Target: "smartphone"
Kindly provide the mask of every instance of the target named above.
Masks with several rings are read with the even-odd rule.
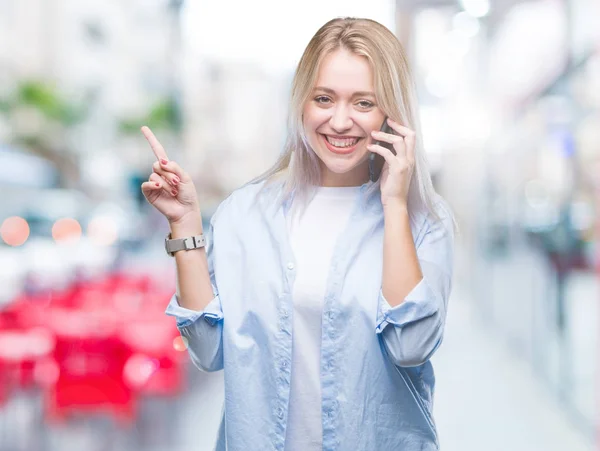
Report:
[[[378,180],[380,176],[385,160],[380,154],[371,153],[369,160],[369,172],[371,181],[374,182]],[[386,117],[383,122],[380,131],[384,133],[393,134],[397,135],[397,133],[388,125],[387,120],[388,118]],[[396,151],[391,143],[380,141],[375,141],[375,143],[392,151],[393,154],[396,155]]]

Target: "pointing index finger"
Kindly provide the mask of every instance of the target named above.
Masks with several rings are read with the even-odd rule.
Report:
[[[152,132],[147,126],[142,126],[141,130],[143,134],[149,143],[155,155],[158,160],[163,159],[168,160],[168,157],[163,147]]]

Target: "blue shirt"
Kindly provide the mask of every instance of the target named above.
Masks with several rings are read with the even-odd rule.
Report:
[[[432,412],[435,377],[430,358],[442,341],[453,268],[453,223],[440,197],[436,205],[441,222],[426,213],[411,213],[411,227],[423,278],[397,307],[391,307],[382,292],[384,216],[379,191],[369,194],[370,181],[360,187],[350,219],[335,245],[323,305],[321,359],[323,451],[369,451],[374,450],[430,451],[440,449]],[[240,187],[221,203],[211,219],[207,237],[207,253],[214,298],[202,312],[181,308],[174,293],[165,313],[176,317],[178,329],[188,342],[188,350],[195,365],[206,372],[224,369],[225,403],[217,450],[284,451],[290,387],[292,340],[292,290],[297,265],[287,235],[285,216],[289,211],[290,200],[279,209],[275,201],[279,185],[271,186],[253,202],[263,182]]]

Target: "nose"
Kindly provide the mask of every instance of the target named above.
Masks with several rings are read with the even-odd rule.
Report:
[[[344,106],[340,105],[340,106],[334,108],[330,119],[329,124],[333,131],[337,133],[341,134],[348,130],[352,128],[353,123],[352,119],[347,110]]]

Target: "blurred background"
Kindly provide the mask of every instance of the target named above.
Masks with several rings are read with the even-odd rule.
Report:
[[[154,157],[138,128],[148,124],[174,159],[192,175],[199,192],[205,222],[227,194],[271,165],[282,149],[291,77],[305,45],[321,25],[335,16],[370,17],[391,28],[406,46],[416,78],[424,139],[436,187],[453,205],[462,231],[457,237],[456,271],[445,342],[433,359],[437,375],[435,414],[444,451],[533,450],[596,450],[599,313],[597,209],[600,191],[600,2],[591,0],[328,0],[231,2],[168,0],[0,0],[0,281],[0,450],[210,450],[214,444],[223,396],[222,373],[204,374],[192,367],[173,320],[162,313],[175,288],[175,266],[162,247],[168,223],[146,203],[139,186],[149,176]]]

